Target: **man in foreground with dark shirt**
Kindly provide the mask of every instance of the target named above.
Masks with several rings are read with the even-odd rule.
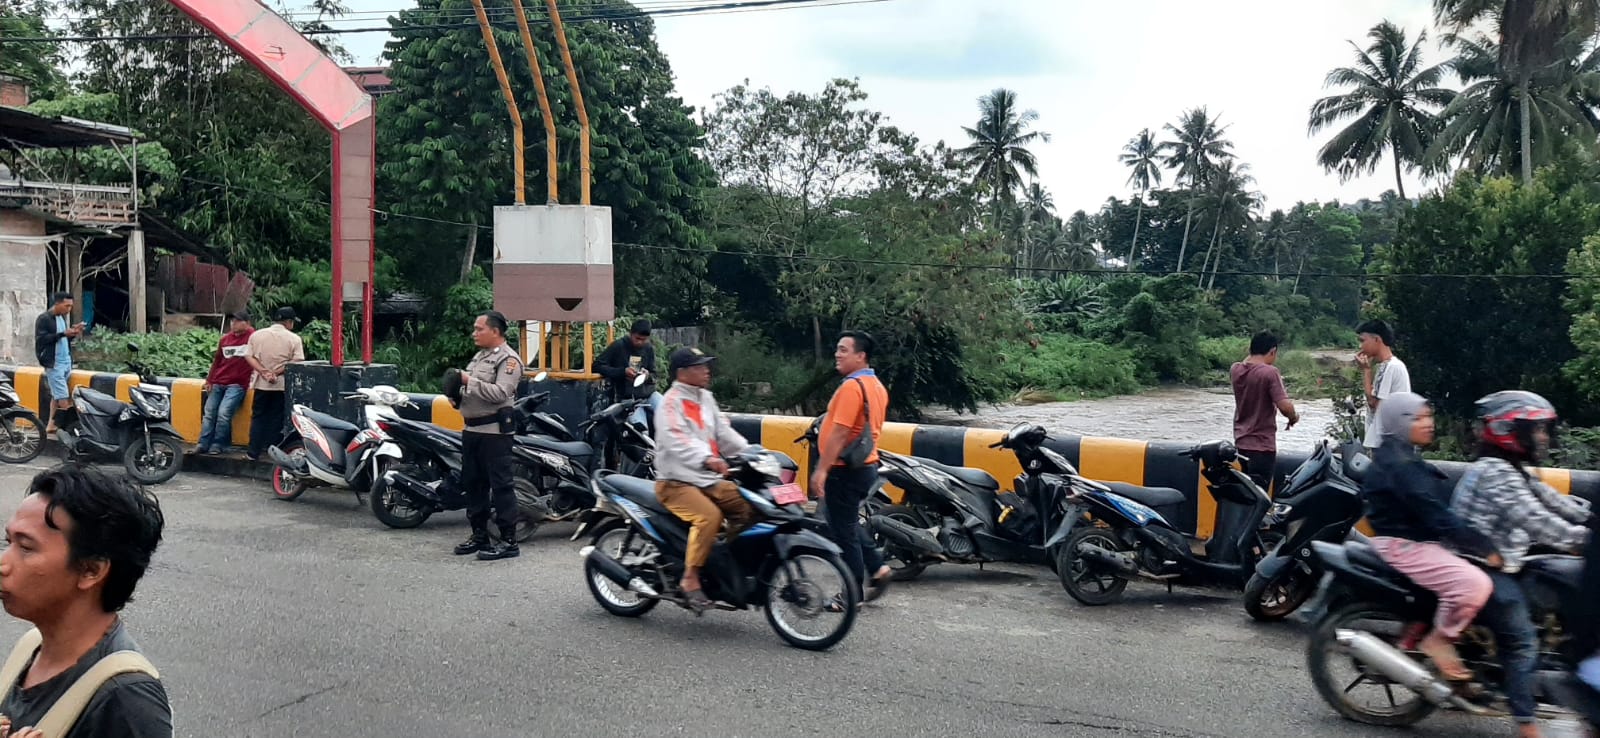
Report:
[[[1236,404],[1234,419],[1235,446],[1249,459],[1244,470],[1264,491],[1271,491],[1276,460],[1276,415],[1281,412],[1289,420],[1285,430],[1292,428],[1299,420],[1296,408],[1287,395],[1280,372],[1274,365],[1278,357],[1279,339],[1271,333],[1263,331],[1252,338],[1248,357],[1231,367],[1231,382]]]
[[[58,467],[35,476],[20,506],[6,525],[7,546],[0,556],[0,598],[7,613],[36,626],[16,646],[0,671],[0,709],[13,734],[29,734],[23,729],[38,728],[54,738],[172,738],[172,715],[162,681],[142,655],[117,614],[129,600],[162,538],[164,519],[156,498],[130,481],[85,468]],[[73,720],[74,705],[63,699],[75,682],[98,669],[116,665]]]

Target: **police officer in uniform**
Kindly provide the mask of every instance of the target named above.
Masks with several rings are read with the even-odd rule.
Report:
[[[472,336],[479,350],[465,370],[447,378],[447,386],[459,381],[459,392],[448,391],[464,419],[462,483],[467,500],[468,519],[472,529],[470,537],[453,549],[456,555],[477,554],[478,560],[495,560],[516,557],[520,552],[516,538],[517,502],[513,485],[511,451],[515,426],[513,404],[522,374],[522,366],[517,355],[506,343],[507,319],[498,312],[490,311],[476,317]],[[491,489],[493,512],[501,539],[492,544],[487,527],[491,516]]]

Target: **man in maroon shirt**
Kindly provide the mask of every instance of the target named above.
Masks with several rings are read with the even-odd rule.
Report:
[[[203,413],[202,427],[197,450],[203,454],[217,455],[231,445],[233,415],[243,402],[254,371],[247,359],[249,338],[254,331],[248,311],[239,311],[231,317],[231,330],[222,336],[213,357],[211,369],[206,379],[207,395]]]
[[[1234,419],[1235,446],[1249,459],[1244,470],[1263,490],[1270,490],[1276,458],[1276,415],[1280,412],[1289,420],[1285,430],[1293,427],[1299,419],[1295,406],[1288,397],[1280,372],[1275,366],[1278,355],[1279,338],[1264,330],[1252,338],[1249,357],[1231,367],[1231,382],[1236,404]]]

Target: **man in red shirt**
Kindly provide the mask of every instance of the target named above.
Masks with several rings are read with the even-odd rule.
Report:
[[[1231,382],[1236,404],[1234,419],[1235,446],[1249,459],[1244,470],[1263,490],[1270,490],[1274,475],[1277,445],[1276,415],[1280,412],[1289,420],[1285,430],[1292,428],[1299,420],[1297,410],[1287,395],[1280,372],[1275,366],[1278,355],[1279,339],[1271,333],[1264,331],[1253,337],[1247,358],[1231,367]]]
[[[817,467],[811,479],[810,491],[818,498],[833,541],[842,549],[842,558],[866,593],[867,600],[878,598],[888,585],[891,571],[860,525],[859,508],[870,493],[878,476],[878,443],[886,417],[889,394],[869,364],[874,341],[867,333],[847,330],[838,341],[835,354],[836,370],[846,378],[833,395],[820,431]],[[856,466],[845,461],[846,452],[862,434],[864,428],[869,430],[871,451]],[[866,577],[870,572],[870,588]]]
[[[232,443],[232,417],[244,400],[254,370],[248,362],[248,342],[254,331],[248,311],[240,311],[231,316],[231,330],[222,336],[213,358],[204,389],[207,393],[198,448],[199,453],[214,455],[219,454]]]

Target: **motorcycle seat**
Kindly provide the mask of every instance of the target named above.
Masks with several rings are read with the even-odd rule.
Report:
[[[1140,503],[1149,507],[1158,509],[1180,505],[1186,501],[1187,497],[1180,491],[1172,488],[1160,487],[1148,487],[1118,482],[1100,482],[1110,489],[1113,493]]]
[[[540,435],[517,436],[517,441],[535,448],[556,453],[574,459],[586,459],[594,455],[594,448],[590,444],[582,442],[569,442],[559,441]]]
[[[308,409],[305,414],[307,418],[318,426],[331,431],[354,433],[358,432],[359,428],[353,424],[328,414]]]
[[[111,415],[118,415],[122,410],[125,404],[110,395],[87,388],[79,388],[78,395],[96,414]]]
[[[981,470],[963,467],[950,466],[928,459],[919,457],[915,460],[921,464],[945,473],[967,485],[990,490],[999,490],[998,481],[991,475]]]
[[[662,514],[676,521],[677,517],[663,506],[655,493],[655,482],[614,472],[603,477],[598,481],[602,487],[644,508],[648,511]]]

